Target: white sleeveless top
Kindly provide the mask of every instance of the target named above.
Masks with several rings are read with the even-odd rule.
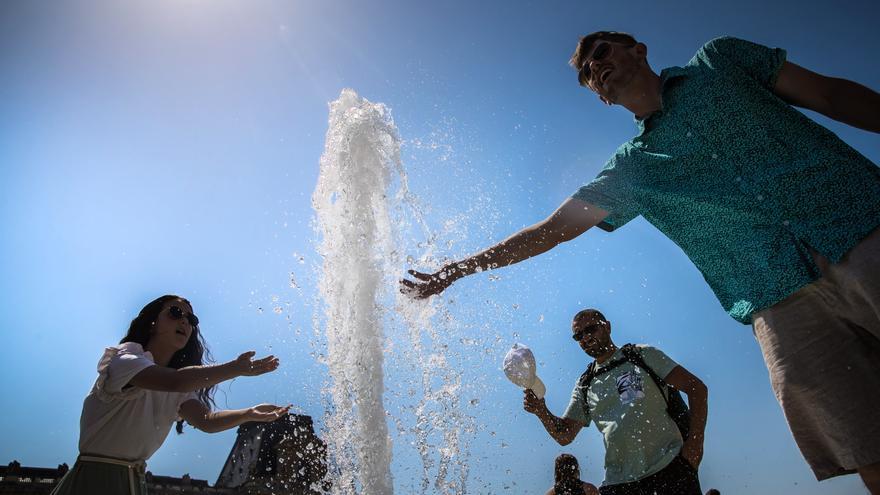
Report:
[[[148,390],[132,386],[124,388],[134,376],[144,369],[155,365],[152,354],[143,350],[140,344],[130,342],[106,348],[97,368],[99,376],[84,401],[80,424],[79,450],[81,454],[89,454],[133,461],[144,461],[150,458],[163,443],[175,421],[179,418],[178,411],[181,404],[189,399],[198,399],[195,392],[182,393]]]

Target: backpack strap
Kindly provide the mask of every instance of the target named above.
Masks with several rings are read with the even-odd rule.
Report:
[[[578,382],[580,386],[588,389],[593,379],[612,370],[627,361],[626,357],[611,362],[597,370],[597,364],[595,360],[591,362],[586,371],[581,376]]]
[[[653,369],[646,364],[640,353],[633,343],[628,343],[621,348],[622,351],[627,361],[641,368],[648,373],[660,391],[667,405],[669,405],[669,385],[653,371]]]

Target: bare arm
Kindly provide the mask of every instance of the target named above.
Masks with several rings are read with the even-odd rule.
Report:
[[[864,86],[849,80],[824,76],[789,62],[784,62],[779,74],[773,91],[778,96],[790,104],[816,111],[830,118],[852,126],[880,134],[880,94]]]
[[[702,381],[683,367],[677,366],[663,379],[670,385],[686,394],[690,411],[690,426],[688,436],[684,441],[682,449],[682,456],[696,468],[700,465],[703,455],[704,435],[708,411],[708,389]]]
[[[215,433],[239,426],[244,423],[253,421],[262,422],[270,422],[280,418],[289,411],[290,405],[284,407],[268,404],[261,404],[250,408],[234,410],[224,410],[213,412],[199,401],[193,399],[185,402],[180,406],[179,413],[182,418],[197,429],[209,433]]]
[[[279,365],[278,359],[272,355],[253,361],[254,351],[249,351],[242,354],[235,360],[220,365],[200,366],[192,366],[179,369],[174,369],[156,365],[146,368],[141,371],[130,380],[129,384],[143,389],[176,392],[190,392],[200,390],[239,376],[255,376],[274,371]]]
[[[546,219],[522,230],[493,246],[466,259],[448,264],[433,274],[420,273],[413,270],[408,271],[417,281],[401,280],[401,290],[418,298],[424,298],[440,293],[457,280],[465,276],[478,272],[511,265],[545,252],[564,242],[574,239],[602,221],[609,214],[605,210],[573,198],[569,198]]]
[[[524,395],[524,408],[526,411],[536,415],[552,438],[561,445],[567,445],[571,443],[584,425],[572,419],[558,417],[552,414],[547,407],[544,399],[539,399],[531,390],[526,389]]]

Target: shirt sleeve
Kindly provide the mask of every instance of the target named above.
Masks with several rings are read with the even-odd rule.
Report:
[[[574,420],[588,426],[591,420],[587,404],[584,395],[581,391],[579,384],[576,384],[572,392],[572,396],[568,405],[562,416],[562,418]]]
[[[705,44],[697,53],[690,63],[702,63],[714,69],[724,71],[740,71],[771,91],[776,83],[779,71],[786,59],[786,50],[779,48],[771,48],[755,43],[731,37],[721,37],[712,40]]]
[[[619,149],[594,180],[579,188],[571,197],[580,200],[606,210],[609,214],[599,226],[602,230],[612,231],[624,225],[639,215],[632,193],[632,183],[627,179],[625,153]]]
[[[126,343],[116,347],[107,348],[98,366],[99,378],[99,385],[103,393],[112,395],[121,393],[123,389],[135,375],[144,369],[156,364],[148,357],[139,344],[131,343]]]
[[[658,349],[650,346],[638,346],[638,350],[644,361],[660,378],[665,379],[669,374],[678,364],[664,353]]]
[[[177,408],[177,421],[183,421],[184,419],[180,414],[180,409],[182,405],[186,402],[190,400],[195,400],[201,402],[198,395],[198,391],[193,391],[191,392],[183,393],[179,394],[179,398]],[[207,404],[206,407],[210,408]]]

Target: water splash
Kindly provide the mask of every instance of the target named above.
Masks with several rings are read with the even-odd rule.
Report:
[[[416,250],[403,240],[421,236],[428,240],[418,246],[424,253],[417,262],[423,266],[432,264],[435,235],[429,231],[417,199],[409,193],[406,174],[400,159],[401,140],[387,108],[358,97],[352,90],[344,90],[339,99],[331,103],[329,125],[318,184],[312,197],[321,241],[318,250],[323,259],[319,277],[319,289],[323,302],[323,315],[316,320],[316,331],[324,325],[327,342],[326,362],[332,382],[327,391],[331,411],[325,422],[325,432],[334,462],[333,491],[340,494],[392,494],[392,480],[403,493],[466,494],[469,442],[476,429],[474,419],[462,411],[462,357],[450,352],[455,323],[443,301],[414,301],[396,291],[404,266],[400,254]],[[409,468],[420,465],[418,479],[391,479],[392,444],[385,421],[392,421],[402,441],[394,447],[395,472],[414,472]],[[382,404],[390,399],[391,408]]]
[[[387,197],[392,171],[400,168],[399,140],[393,121],[384,105],[369,103],[350,90],[344,90],[339,99],[331,103],[329,123],[324,153],[321,158],[319,180],[312,199],[322,240],[318,250],[324,261],[318,289],[325,302],[326,332],[328,351],[327,363],[333,384],[331,394],[335,412],[328,418],[329,443],[339,471],[333,487],[336,493],[355,494],[359,489],[366,494],[393,493],[391,470],[392,447],[387,427],[383,399],[384,387],[383,364],[383,311],[379,302],[388,287],[389,264],[395,258]]]

